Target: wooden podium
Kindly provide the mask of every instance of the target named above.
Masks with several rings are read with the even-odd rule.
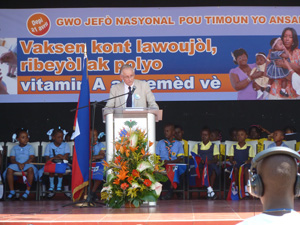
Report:
[[[114,144],[113,144],[116,139],[120,137],[120,132],[125,126],[125,121],[134,121],[138,123],[132,129],[138,128],[146,131],[148,135],[148,140],[155,143],[149,149],[150,153],[155,153],[155,147],[156,135],[155,122],[162,120],[162,110],[147,108],[103,108],[103,122],[106,123],[106,160],[109,162],[114,158],[115,152]]]

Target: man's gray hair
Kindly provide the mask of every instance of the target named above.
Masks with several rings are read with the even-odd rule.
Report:
[[[135,70],[134,69],[131,65],[127,64],[124,64],[120,69],[120,75],[121,75],[123,70],[126,69],[130,68],[131,70],[132,68],[133,74],[135,74]]]

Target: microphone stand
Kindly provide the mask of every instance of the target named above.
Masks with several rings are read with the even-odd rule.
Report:
[[[89,162],[89,175],[88,194],[87,199],[79,201],[66,204],[61,207],[65,207],[71,205],[79,206],[80,208],[87,207],[101,207],[105,205],[104,203],[93,201],[91,194],[91,179],[92,161],[92,157],[90,157]],[[109,100],[124,96],[130,94],[130,90],[129,92],[103,100],[99,102],[96,101],[88,105],[83,106],[78,108],[71,109],[70,112],[72,112],[85,108],[92,106],[93,107],[92,112],[92,121],[91,119],[92,125],[92,134],[94,133],[95,127],[95,120],[96,108],[99,104]],[[91,146],[90,151],[92,151],[94,142],[94,135],[92,135],[91,140]],[[133,94],[135,90],[135,86],[134,86],[132,92],[131,90],[131,94]],[[96,205],[99,204],[99,206]]]

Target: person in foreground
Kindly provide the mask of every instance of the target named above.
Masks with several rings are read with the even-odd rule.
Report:
[[[263,208],[263,213],[245,220],[238,225],[254,224],[258,225],[263,224],[287,224],[291,225],[295,224],[299,224],[300,218],[300,214],[294,211],[294,197],[298,197],[300,194],[300,176],[297,172],[297,166],[296,159],[300,160],[300,155],[295,151],[286,147],[273,147],[265,150],[256,155],[252,162],[252,165],[250,171],[250,178],[249,193],[256,197],[260,198]]]
[[[110,94],[109,98],[111,98],[127,93],[129,94],[112,99],[110,99],[107,103],[105,107],[108,108],[117,108],[134,107],[153,108],[157,109],[159,108],[156,102],[155,103],[155,98],[147,82],[135,79],[135,72],[133,68],[129,64],[124,64],[120,70],[120,77],[123,82],[113,85],[110,90]]]

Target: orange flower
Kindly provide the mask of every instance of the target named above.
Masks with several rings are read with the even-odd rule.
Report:
[[[104,165],[105,167],[109,167],[110,166],[104,159],[103,162],[104,160]]]
[[[126,166],[127,162],[126,161],[124,162],[120,162],[120,166],[122,170],[127,171],[128,169],[127,164]]]
[[[125,190],[130,186],[126,183],[122,183],[121,185],[121,189]]]
[[[120,145],[121,147],[120,143],[116,143],[115,146],[116,150],[120,150]]]
[[[120,150],[121,154],[124,154],[125,148],[124,150],[124,146],[120,146]]]
[[[142,155],[145,155],[145,152],[144,148],[142,149],[141,150]]]
[[[118,175],[116,176],[121,180],[125,180],[128,176],[127,175],[128,171],[126,171],[122,169],[123,170],[120,170]]]
[[[128,148],[126,151],[126,157],[129,157],[130,155],[130,150]]]
[[[116,178],[113,183],[114,184],[119,185],[120,183],[120,179]]]
[[[119,156],[115,158],[115,163],[118,164],[121,162],[121,156]]]
[[[149,146],[150,148],[153,144],[153,142],[149,141]]]
[[[134,169],[133,171],[132,169],[132,175],[135,177],[140,177],[140,175],[138,171]]]
[[[134,148],[130,146],[129,149],[133,152],[135,152],[138,148],[138,146]]]
[[[146,179],[145,178],[144,183],[147,187],[151,186],[152,182],[148,179]]]
[[[155,171],[159,171],[159,167],[157,163],[155,166]]]
[[[131,185],[133,178],[132,176],[131,176],[130,177],[129,176],[127,180]]]

